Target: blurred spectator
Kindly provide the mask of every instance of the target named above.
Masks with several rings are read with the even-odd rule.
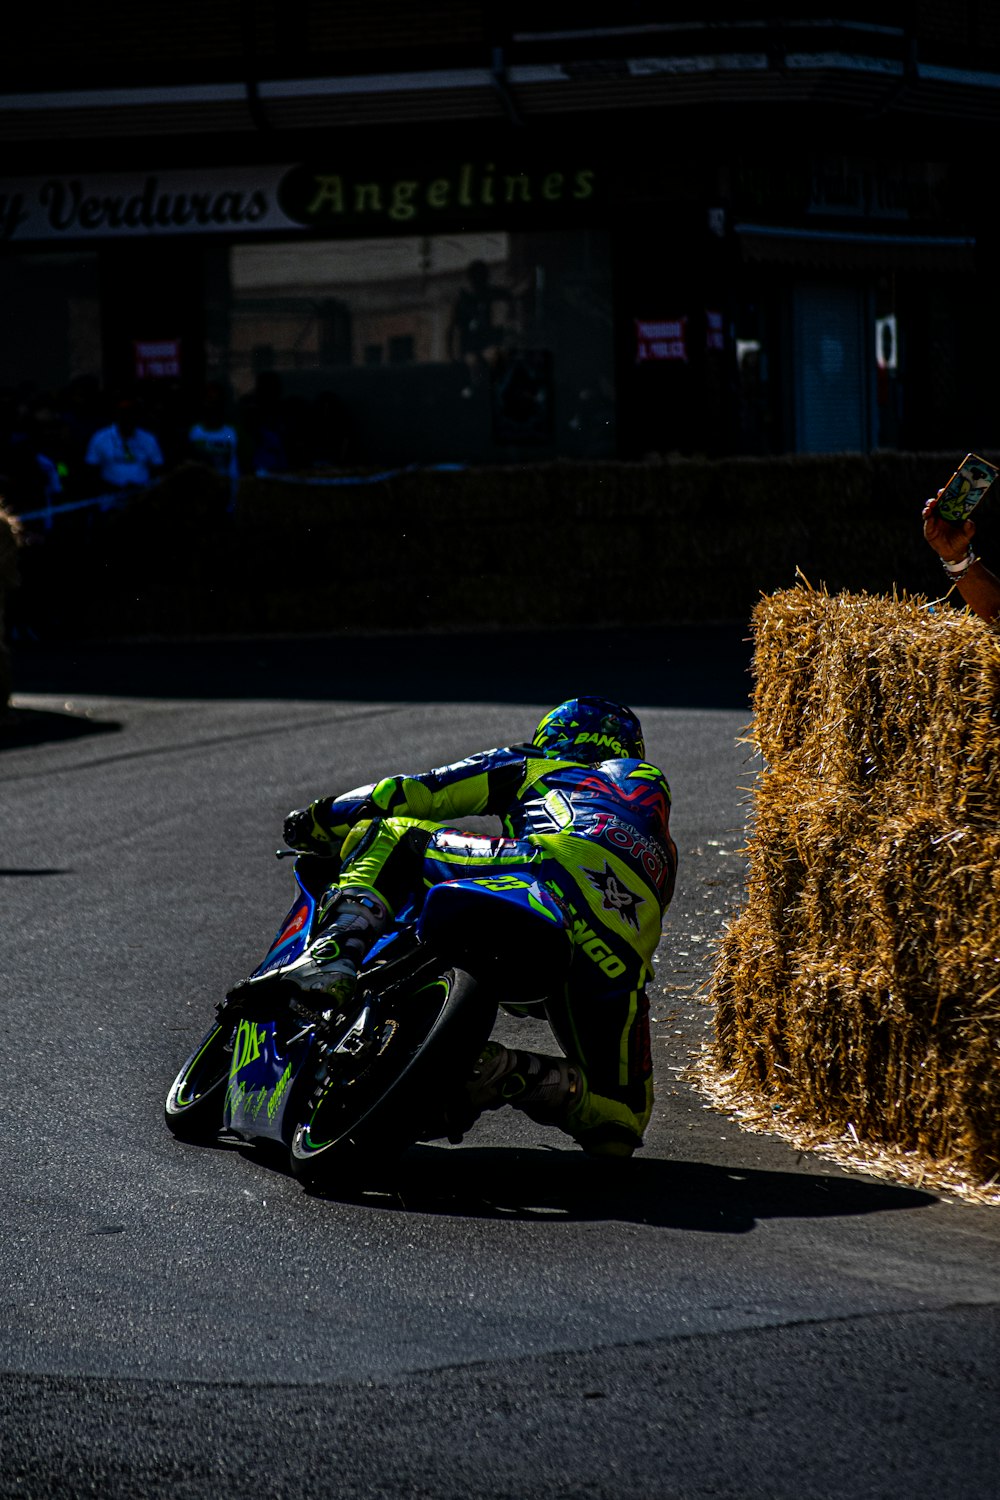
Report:
[[[214,382],[205,386],[200,419],[190,428],[188,439],[192,457],[228,479],[230,486],[230,509],[234,504],[239,475],[238,452],[238,437],[235,427],[226,422],[225,397],[222,386]]]
[[[43,504],[47,507],[57,505],[64,496],[71,482],[69,433],[59,410],[58,399],[53,393],[42,393],[32,403],[29,436],[36,466],[40,474],[43,493]]]
[[[54,399],[51,395],[34,393],[25,388],[13,393],[5,393],[0,404],[0,430],[2,434],[2,455],[0,462],[9,509],[19,514],[29,513],[52,505],[62,495],[67,471],[58,456],[61,448],[59,424],[53,412]]]
[[[44,453],[38,452],[35,455],[35,462],[41,476],[42,492],[42,508],[50,509],[58,504],[63,494],[63,484],[59,466]]]
[[[276,371],[262,371],[257,376],[254,390],[242,399],[239,405],[240,468],[253,474],[287,472],[290,467],[288,433],[288,419],[283,398],[281,378]]]
[[[487,263],[477,259],[469,263],[466,269],[468,286],[461,289],[454,305],[447,335],[449,356],[454,360],[463,362],[470,385],[463,391],[463,395],[472,395],[472,385],[481,383],[487,376],[507,335],[506,326],[494,323],[494,308],[499,302],[505,305],[509,316],[513,314],[514,298],[510,289],[492,284]]]
[[[164,462],[158,439],[137,424],[138,409],[135,400],[124,398],[117,402],[113,424],[95,432],[87,448],[86,462],[100,477],[101,482],[109,493],[120,493],[147,485],[162,470]]]

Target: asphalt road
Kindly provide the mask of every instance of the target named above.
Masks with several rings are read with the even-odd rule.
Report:
[[[710,1021],[698,994],[711,969],[712,941],[742,892],[747,648],[740,632],[718,631],[463,639],[412,642],[350,640],[199,647],[23,648],[16,658],[16,713],[0,752],[3,1017],[7,1041],[0,1129],[6,1198],[0,1241],[0,1497],[462,1497],[995,1497],[1000,1489],[1000,1214],[849,1173],[737,1128],[693,1093],[679,1072]],[[681,871],[652,994],[658,1099],[643,1153],[621,1173],[601,1171],[560,1137],[506,1111],[487,1116],[461,1147],[419,1147],[384,1192],[353,1205],[310,1198],[282,1171],[245,1150],[183,1147],[162,1126],[162,1096],[224,989],[255,964],[284,910],[291,876],[272,857],[286,809],[315,795],[527,735],[542,710],[571,691],[615,692],[641,710],[650,754],[669,770]]]

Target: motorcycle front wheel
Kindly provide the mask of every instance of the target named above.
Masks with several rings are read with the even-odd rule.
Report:
[[[430,975],[425,974],[392,998],[372,997],[374,1018],[371,1038],[362,1052],[330,1050],[312,1095],[291,1139],[290,1154],[292,1172],[311,1190],[329,1193],[358,1191],[367,1168],[389,1161],[422,1136],[429,1119],[438,1114],[444,1097],[460,1080],[490,1036],[497,1007],[485,1003],[474,978],[459,968]]]
[[[232,1058],[233,1020],[227,1023],[217,1022],[184,1064],[169,1091],[164,1108],[165,1123],[178,1139],[192,1141],[210,1140],[222,1128],[222,1106]]]

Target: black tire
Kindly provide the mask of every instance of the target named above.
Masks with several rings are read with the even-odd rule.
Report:
[[[190,1141],[210,1140],[222,1129],[222,1107],[232,1059],[233,1018],[226,1022],[216,1022],[180,1070],[168,1094],[164,1109],[165,1122],[174,1135],[180,1139]]]
[[[429,1109],[433,1110],[463,1068],[468,1069],[489,1037],[496,1015],[496,1003],[485,999],[474,979],[463,970],[426,971],[381,1006],[375,1048],[362,1058],[331,1052],[290,1144],[291,1171],[312,1191],[356,1193],[367,1169],[390,1161],[416,1140],[423,1138]]]

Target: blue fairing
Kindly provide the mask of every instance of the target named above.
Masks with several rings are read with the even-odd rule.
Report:
[[[241,1135],[289,1141],[295,1121],[290,1120],[287,1136],[285,1132],[285,1107],[292,1094],[292,1086],[316,1037],[313,1027],[302,1027],[290,1037],[287,1019],[281,1022],[243,1018],[238,1023],[234,1040],[233,1059],[223,1107],[223,1126]]]
[[[252,973],[251,979],[259,978],[294,961],[304,951],[311,934],[316,905],[315,898],[306,888],[297,868],[294,875],[300,892],[289,910],[274,939],[263,961]]]
[[[377,963],[415,925],[419,936],[456,966],[471,968],[481,982],[499,987],[509,1001],[531,1001],[563,981],[572,953],[566,914],[538,879],[508,873],[440,883],[429,890],[419,913],[411,906],[397,913],[393,927],[373,946],[366,963]],[[240,1136],[288,1142],[294,1122],[290,1113],[286,1132],[286,1109],[297,1079],[313,1066],[308,1055],[316,1042],[315,1024],[295,1022],[282,1006],[277,1020],[243,1013],[236,1025],[231,1066],[223,1107],[223,1126]],[[317,899],[296,867],[297,894],[264,959],[249,979],[274,981],[281,969],[298,958],[314,935]],[[267,982],[258,993],[267,995]]]
[[[460,965],[469,968],[481,982],[488,982],[502,990],[509,1001],[531,1001],[556,988],[564,980],[572,954],[568,916],[546,888],[530,875],[509,873],[443,882],[429,890],[417,924],[418,935]]]

